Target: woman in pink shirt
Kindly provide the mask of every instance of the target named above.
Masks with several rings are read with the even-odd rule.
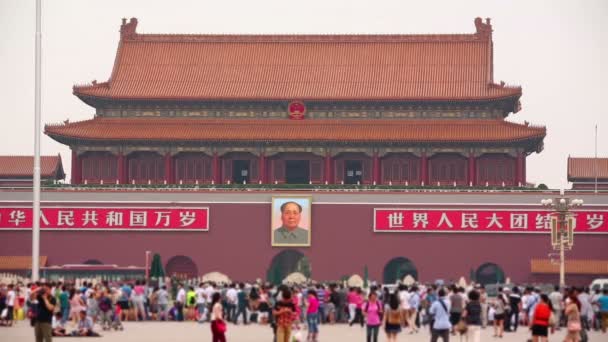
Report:
[[[135,313],[135,319],[138,320],[140,316],[142,321],[147,319],[144,305],[145,299],[145,285],[144,287],[145,282],[137,280],[134,287],[132,296],[134,305]]]
[[[308,334],[307,341],[311,341],[316,342],[318,334],[319,314],[319,303],[316,292],[313,288],[308,291],[307,300],[308,303],[307,312]]]
[[[382,322],[383,308],[382,303],[377,299],[377,295],[374,288],[372,287],[367,301],[363,305],[363,314],[366,318],[367,332],[366,334],[367,338],[367,342],[377,342],[378,340],[379,328]]]

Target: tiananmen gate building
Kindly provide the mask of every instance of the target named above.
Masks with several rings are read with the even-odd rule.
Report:
[[[71,187],[47,190],[42,195],[42,254],[50,265],[77,264],[91,259],[103,264],[142,265],[145,250],[160,253],[169,274],[196,276],[217,270],[238,281],[265,278],[276,283],[297,270],[319,281],[338,280],[368,268],[371,279],[392,284],[408,275],[425,282],[471,277],[481,282],[555,282],[557,277],[550,261],[550,212],[539,204],[541,199],[560,195],[552,192],[527,191],[526,157],[542,151],[546,128],[506,120],[519,111],[522,89],[494,79],[492,26],[489,19],[474,19],[475,33],[418,35],[234,35],[138,34],[138,20],[123,20],[113,71],[106,81],[74,86],[72,93],[95,110],[90,120],[45,125],[45,134],[72,149]],[[576,245],[569,255],[569,282],[578,284],[607,273],[608,195],[582,194],[586,205],[577,213]],[[31,245],[31,194],[26,191],[0,191],[0,236],[13,242],[0,248],[1,256],[29,255]],[[290,246],[290,234],[278,235],[284,205],[291,202],[299,205],[299,229],[309,234]],[[283,184],[309,184],[308,190],[296,191]],[[225,187],[229,184],[256,184],[249,188]]]

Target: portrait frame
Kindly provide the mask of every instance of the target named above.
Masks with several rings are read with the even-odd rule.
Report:
[[[312,215],[312,196],[272,196],[271,213],[271,224],[270,228],[271,242],[272,247],[311,247]],[[277,241],[279,236],[278,230],[283,227],[281,208],[282,205],[289,202],[294,202],[300,205],[302,209],[300,217],[296,230],[303,229],[307,230],[306,238],[304,242],[287,243],[282,241]]]

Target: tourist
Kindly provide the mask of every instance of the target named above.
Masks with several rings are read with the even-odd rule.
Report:
[[[66,331],[64,321],[62,318],[62,312],[60,311],[55,313],[52,320],[52,336],[57,337],[66,336]]]
[[[236,323],[236,313],[238,302],[238,292],[234,283],[232,283],[226,291],[225,296],[227,307],[227,313],[226,320],[232,322]]]
[[[317,290],[316,288],[317,296],[317,297],[319,301],[319,313],[320,323],[325,323],[326,321],[326,304],[328,299],[326,295],[326,292],[322,284],[317,284]]]
[[[438,292],[438,298],[431,306],[429,312],[434,317],[432,325],[431,336],[431,342],[437,342],[440,336],[443,342],[449,342],[450,333],[451,325],[449,318],[449,302],[446,296],[446,291],[442,288]]]
[[[367,342],[377,342],[378,340],[379,328],[382,322],[383,308],[382,304],[377,298],[376,289],[372,287],[367,301],[363,305],[362,311],[365,318],[367,328],[366,331]]]
[[[556,325],[556,329],[560,331],[560,325],[562,318],[561,318],[563,307],[563,296],[558,285],[554,285],[554,291],[550,293],[548,297],[551,302],[555,319],[557,323]]]
[[[493,337],[503,337],[504,326],[503,326],[506,313],[507,300],[505,295],[503,292],[502,288],[498,288],[498,295],[495,301],[494,306],[494,333]]]
[[[318,335],[319,331],[319,313],[318,309],[319,307],[319,303],[316,291],[312,289],[307,292],[307,304],[306,317],[308,328],[308,334],[307,341],[312,342],[317,342]]]
[[[108,295],[108,291],[104,288],[101,292],[99,297],[97,306],[99,310],[100,318],[100,324],[103,330],[110,330],[113,320],[113,307],[111,298]]]
[[[59,301],[61,316],[61,325],[65,325],[70,316],[69,291],[68,293],[67,287],[64,283],[61,288],[61,292],[59,296]]]
[[[273,314],[276,324],[276,342],[290,342],[291,330],[294,316],[296,313],[296,309],[291,297],[291,291],[287,288],[282,288],[280,292],[280,299],[277,300],[273,310]]]
[[[80,311],[84,309],[85,308],[85,304],[82,299],[82,298],[76,291],[73,287],[70,291],[70,320],[72,320],[75,325],[78,324]]]
[[[87,316],[91,318],[94,324],[95,323],[96,323],[98,315],[98,299],[95,290],[91,290],[93,291],[90,291],[87,298],[86,305]]]
[[[349,325],[350,323],[351,327],[355,319],[356,310],[357,306],[357,301],[358,295],[354,287],[351,287],[347,295],[348,311],[349,312],[348,319]]]
[[[176,299],[174,304],[175,312],[176,312],[175,316],[175,320],[178,321],[182,321],[184,320],[183,311],[184,306],[186,302],[186,292],[183,286],[183,284],[179,283],[178,288]]]
[[[398,292],[401,308],[403,312],[403,327],[407,327],[409,323],[409,316],[411,307],[410,304],[409,300],[410,294],[406,285],[402,284],[400,284],[398,288],[400,292]]]
[[[189,285],[186,295],[186,320],[190,320],[192,321],[196,320],[196,308],[197,304],[196,293],[193,287]]]
[[[509,316],[505,320],[505,324],[509,326],[509,331],[516,332],[519,324],[519,314],[522,308],[520,292],[518,287],[514,286],[510,295],[509,296],[509,308],[510,306]]]
[[[347,316],[347,291],[343,284],[338,285],[338,296],[337,317],[337,321],[341,323],[347,322],[349,319]]]
[[[452,325],[452,334],[455,334],[455,326],[461,321],[462,312],[464,309],[464,298],[460,293],[465,291],[457,287],[458,286],[452,285],[452,293],[449,297],[450,303],[450,322]]]
[[[589,294],[589,288],[580,288],[578,295],[579,302],[581,303],[581,322],[582,326],[581,335],[582,340],[585,341],[587,333],[590,329],[590,322],[593,317],[593,309],[591,303],[591,298]]]
[[[387,336],[387,341],[392,342],[390,341],[397,342],[397,336],[401,331],[401,324],[403,320],[403,311],[401,310],[398,296],[395,293],[386,295],[388,305],[386,306],[385,313],[383,319],[385,332]]]
[[[167,320],[168,318],[169,302],[169,293],[167,292],[167,288],[164,284],[161,288],[156,291],[157,302],[158,306],[158,311],[157,320],[161,321],[162,320]]]
[[[336,322],[337,314],[337,310],[339,303],[339,294],[337,293],[337,289],[335,284],[331,284],[329,287],[327,307],[327,321],[331,324],[337,323]]]
[[[418,293],[418,286],[412,286],[410,290],[409,297],[409,307],[410,307],[408,315],[408,325],[410,329],[410,334],[418,332],[419,322],[418,318],[420,302],[420,296]]]
[[[362,311],[364,300],[364,296],[362,291],[361,288],[357,288],[356,291],[354,298],[355,304],[355,315],[353,320],[351,321],[350,326],[351,326],[356,323],[359,323],[362,328],[364,325],[364,319]]]
[[[121,320],[126,320],[128,319],[129,311],[130,305],[129,307],[129,302],[131,294],[131,287],[126,284],[126,283],[120,286],[120,296],[118,300],[118,305],[120,309],[121,315]]]
[[[148,303],[150,315],[150,319],[156,321],[158,318],[159,307],[158,302],[158,295],[159,287],[155,286],[150,293],[148,297]]]
[[[6,325],[10,327],[13,323],[13,318],[15,309],[16,299],[16,294],[13,283],[8,285],[8,290],[6,294],[5,304],[5,308],[7,312],[5,320],[6,321]]]
[[[257,287],[253,286],[250,291],[248,301],[249,305],[249,309],[251,313],[249,319],[252,322],[257,323],[258,321],[259,315],[259,311],[260,298]]]
[[[481,324],[482,326],[481,314],[482,310],[480,302],[480,293],[475,290],[471,290],[468,295],[468,300],[462,313],[463,318],[467,324],[466,339],[467,341],[476,342],[481,342]]]
[[[37,300],[36,315],[34,326],[36,342],[52,342],[52,318],[56,305],[56,299],[52,296],[50,287],[48,283],[44,283],[31,292],[30,297],[30,301]]]
[[[133,288],[132,297],[134,313],[135,320],[146,320],[147,316],[144,305],[145,301],[145,282],[136,279],[135,285]]]
[[[541,301],[536,306],[531,317],[529,325],[531,329],[532,335],[532,342],[548,342],[548,335],[550,324],[551,315],[554,315],[552,305],[550,298],[545,294],[541,294]]]
[[[87,316],[87,311],[82,309],[79,313],[79,321],[76,330],[71,333],[72,336],[88,336],[86,337],[100,336],[93,330],[94,326],[93,321],[91,317]]]
[[[204,283],[199,283],[199,284],[195,291],[196,305],[196,320],[200,323],[204,322],[205,320],[206,315],[207,311],[206,304],[207,300],[204,287]]]
[[[597,299],[597,303],[600,319],[602,333],[604,333],[605,334],[608,328],[608,289],[604,287],[603,294]]]
[[[580,333],[582,329],[581,321],[580,312],[581,305],[577,297],[576,291],[569,291],[567,304],[564,311],[564,314],[567,318],[567,334],[563,342],[579,342],[581,339],[581,335]]]
[[[223,317],[223,308],[221,302],[221,294],[217,292],[212,294],[211,305],[211,314],[210,316],[211,322],[212,342],[226,342],[226,335],[225,337],[226,329],[226,323]]]
[[[480,295],[481,316],[482,324],[482,329],[485,329],[488,323],[488,297],[484,285],[479,285],[478,284],[477,289]]]
[[[590,302],[591,300],[592,307],[594,312],[593,317],[593,321],[592,325],[594,330],[596,331],[600,330],[602,325],[601,322],[600,308],[599,299],[602,295],[601,289],[599,287],[595,289],[594,293],[591,297]]]

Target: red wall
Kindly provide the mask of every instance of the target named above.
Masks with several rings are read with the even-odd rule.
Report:
[[[387,207],[381,204],[313,204],[312,233],[312,248],[297,248],[311,260],[313,278],[319,280],[335,280],[353,273],[363,274],[364,265],[368,265],[370,278],[381,281],[384,266],[394,257],[406,257],[416,265],[420,280],[427,281],[457,279],[462,276],[468,277],[470,271],[487,262],[497,263],[514,282],[557,281],[557,276],[534,276],[530,274],[530,258],[546,259],[550,249],[549,235],[529,234],[466,234],[374,233],[372,227],[373,208]],[[97,259],[107,264],[143,266],[146,249],[161,254],[164,264],[175,255],[186,255],[193,259],[201,274],[213,271],[221,271],[236,280],[264,279],[273,257],[285,248],[272,248],[270,241],[270,204],[214,204],[196,203],[210,208],[210,231],[205,233],[191,232],[76,232],[42,231],[41,236],[41,254],[49,257],[49,265],[80,263],[88,259]],[[567,258],[582,259],[608,259],[607,235],[576,235],[574,250],[567,253]],[[4,231],[0,233],[0,255],[28,255],[31,251],[31,232]],[[574,277],[570,280],[588,284],[591,277]]]

